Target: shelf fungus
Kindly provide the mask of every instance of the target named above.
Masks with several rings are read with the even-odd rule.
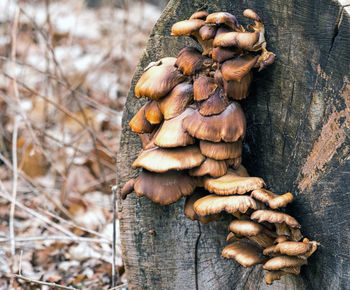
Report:
[[[210,14],[205,11],[198,11],[192,14],[190,18],[176,23],[172,26],[171,34],[175,36],[190,36],[203,48],[185,47],[179,52],[177,57],[166,57],[149,64],[135,86],[135,97],[146,98],[144,104],[129,123],[131,130],[139,135],[143,148],[131,167],[140,169],[139,175],[125,183],[121,193],[123,199],[133,192],[138,196],[144,196],[161,205],[168,205],[177,201],[182,197],[186,198],[184,212],[189,219],[205,223],[220,219],[224,212],[232,217],[227,238],[228,245],[222,250],[222,256],[236,261],[246,268],[260,263],[267,272],[265,279],[267,285],[287,274],[299,275],[302,266],[307,264],[307,258],[314,253],[320,243],[302,237],[301,226],[295,218],[280,210],[293,201],[293,194],[288,192],[280,196],[267,189],[267,185],[262,178],[249,175],[242,163],[242,149],[246,131],[246,119],[239,101],[248,97],[254,71],[261,71],[275,62],[275,54],[267,50],[264,24],[258,14],[249,8],[242,13],[246,20],[254,22],[245,28],[240,24],[235,16],[227,12],[217,12]]]

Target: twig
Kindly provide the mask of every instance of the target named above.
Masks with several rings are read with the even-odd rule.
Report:
[[[118,187],[119,186],[115,185],[113,187],[112,185],[113,203],[113,235],[112,254],[112,288],[116,286],[116,282],[118,278],[117,275],[115,267],[116,249],[116,198],[117,194],[116,193]]]
[[[24,280],[24,281],[36,284],[50,286],[48,287],[55,288],[63,289],[74,290],[78,288],[70,287],[69,287],[61,285],[54,283],[46,282],[38,280],[31,279],[31,278],[16,274],[14,274],[10,275],[18,279]]]
[[[55,240],[64,241],[85,242],[105,244],[111,244],[111,241],[106,239],[91,238],[85,237],[78,237],[58,236],[55,235],[51,236],[45,236],[35,237],[37,236],[31,237],[17,237],[15,238],[16,242],[20,242],[39,241]],[[2,238],[1,240],[0,238],[0,243],[5,243],[11,240],[8,238]]]
[[[123,283],[123,284],[116,286],[112,288],[107,289],[109,290],[111,290],[122,289],[123,287],[127,287],[127,283]]]

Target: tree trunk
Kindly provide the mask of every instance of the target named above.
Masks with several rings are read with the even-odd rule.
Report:
[[[131,132],[128,122],[146,100],[134,97],[134,86],[148,63],[166,56],[177,56],[178,51],[187,45],[195,45],[188,37],[170,37],[171,24],[186,19],[195,11],[205,8],[208,12],[227,11],[236,15],[240,22],[245,23],[241,12],[247,8],[252,8],[261,16],[265,24],[268,49],[278,55],[275,64],[260,73],[255,73],[250,96],[241,103],[247,118],[247,134],[244,146],[243,163],[252,176],[262,177],[274,192],[281,193],[292,191],[295,195],[295,201],[286,210],[301,223],[303,235],[320,242],[321,246],[309,260],[309,265],[302,267],[301,276],[287,275],[269,287],[265,285],[262,266],[243,268],[233,260],[223,259],[221,255],[231,218],[227,215],[217,221],[204,225],[188,220],[183,213],[184,199],[169,206],[160,206],[143,197],[139,198],[132,194],[119,204],[119,212],[123,252],[129,289],[333,289],[349,289],[350,281],[349,191],[350,187],[350,76],[350,6],[346,8],[336,1],[327,0],[311,1],[275,0],[269,1],[253,0],[245,1],[219,0],[172,0],[168,5],[155,27],[133,79],[123,118],[123,130],[118,163],[119,187],[139,173],[130,167],[142,146],[137,135]]]

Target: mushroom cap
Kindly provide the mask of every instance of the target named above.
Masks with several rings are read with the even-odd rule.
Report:
[[[301,227],[299,223],[292,216],[279,212],[271,210],[257,210],[259,211],[255,211],[251,216],[251,219],[256,220],[258,220],[259,223],[263,222],[267,221],[266,222],[278,224],[285,223],[292,228],[299,228]]]
[[[283,271],[268,271],[265,277],[265,280],[266,284],[270,285],[276,280],[280,280],[281,277],[288,274],[289,273],[287,273]]]
[[[245,237],[255,236],[259,234],[264,232],[265,228],[261,225],[255,222],[248,220],[233,220],[230,224],[228,229],[232,232],[241,236],[247,236]]]
[[[146,196],[154,202],[159,203],[163,205],[167,205],[175,202],[183,196],[190,195],[194,190],[197,184],[196,179],[181,171],[170,171],[160,174],[147,171],[143,170],[140,174],[135,180],[134,189],[137,196]]]
[[[215,38],[214,39],[213,44],[216,48],[218,46],[225,47],[229,47],[234,46],[244,50],[255,50],[255,45],[259,43],[260,32],[226,32],[226,33],[216,34]]]
[[[137,98],[143,97],[147,97],[153,100],[159,100],[164,96],[174,87],[179,83],[185,80],[187,78],[178,71],[174,65],[177,58],[167,57],[162,59],[155,65],[151,67],[142,74],[135,87],[135,94]]]
[[[208,116],[215,115],[219,114],[224,111],[229,104],[227,100],[221,95],[221,90],[217,89],[212,96],[202,102],[201,101],[200,107],[198,111],[203,116]]]
[[[189,19],[202,19],[204,20],[208,15],[209,14],[205,11],[198,11],[194,13],[193,13]]]
[[[278,209],[276,208],[284,207],[289,203],[293,201],[293,197],[292,193],[288,193],[290,192],[283,194],[284,195],[279,195],[272,199],[268,202],[269,206],[273,209]]]
[[[193,176],[203,176],[207,174],[214,177],[218,177],[224,175],[227,171],[227,166],[225,161],[218,161],[214,159],[208,158],[206,158],[204,162],[198,167],[190,169],[189,174]]]
[[[204,25],[205,25],[205,21],[200,19],[193,19],[192,17],[192,19],[180,21],[175,23],[172,27],[171,30],[171,35],[174,36],[184,35],[189,36],[193,33],[197,31]]]
[[[183,123],[183,128],[192,136],[202,140],[206,140],[214,142],[218,142],[222,141],[229,142],[235,142],[239,139],[244,137],[245,133],[246,126],[246,122],[244,114],[239,104],[233,102],[220,114],[207,117],[203,117],[198,111],[192,109],[192,114],[184,118]]]
[[[223,79],[227,81],[231,81],[233,80],[239,82],[240,82],[242,78],[248,74],[254,66],[258,59],[258,56],[248,55],[244,55],[224,62],[221,67],[221,71],[222,73]]]
[[[240,82],[233,80],[230,81],[222,80],[223,84],[224,93],[227,97],[232,98],[236,100],[240,100],[244,99],[248,96],[250,88],[251,83],[253,79],[253,75],[252,71],[249,71],[245,76],[244,75],[240,81]]]
[[[169,94],[162,99],[159,103],[160,110],[163,115],[165,120],[167,120],[175,117],[182,113],[186,108],[187,105],[192,101],[193,95],[193,86],[188,83],[180,83],[173,88]]]
[[[202,140],[200,140],[199,144],[201,152],[204,156],[218,160],[232,159],[235,158],[240,157],[242,153],[242,141],[240,138],[238,141],[234,142],[216,142],[218,143]]]
[[[303,255],[309,252],[312,248],[312,244],[310,243],[299,242],[293,241],[284,241],[286,242],[278,243],[275,247],[274,252],[277,253],[284,254],[290,256],[296,256]]]
[[[243,165],[241,165],[236,169],[234,170],[236,174],[242,177],[249,177],[249,175],[246,169]]]
[[[222,256],[226,258],[233,258],[240,264],[244,267],[249,267],[254,265],[261,264],[265,261],[265,259],[260,248],[249,242],[245,241],[237,241],[233,243],[228,245],[224,248],[222,252]]]
[[[198,49],[197,49],[193,47],[185,47],[179,52],[175,65],[184,75],[188,75],[190,76],[194,75],[211,67],[214,61],[210,58],[201,54]]]
[[[186,198],[184,209],[185,216],[192,220],[197,220],[201,222],[202,224],[206,224],[212,221],[216,220],[221,217],[221,214],[208,215],[203,217],[197,215],[195,211],[194,210],[194,203],[199,199],[207,195],[208,193],[202,190],[197,189],[194,193],[187,197]]]
[[[225,211],[231,213],[239,212],[244,213],[250,208],[255,210],[261,208],[261,204],[248,196],[219,196],[212,194],[204,197],[198,200],[194,204],[194,208],[196,213],[200,216],[204,216],[212,214],[216,214]]]
[[[213,60],[218,62],[221,63],[227,60],[232,58],[238,54],[239,54],[239,50],[235,47],[226,47],[228,48],[220,47],[216,47],[212,49],[212,58]]]
[[[231,167],[232,169],[236,169],[240,166],[242,161],[242,157],[240,155],[240,157],[229,159],[227,159],[225,160],[228,167]]]
[[[213,39],[215,37],[217,29],[217,27],[210,25],[203,25],[199,30],[199,36],[200,36],[202,40],[206,40]]]
[[[163,115],[161,111],[160,110],[159,105],[157,101],[148,101],[150,102],[146,103],[145,110],[145,116],[147,120],[148,120],[150,124],[155,125],[161,123],[163,119]]]
[[[183,120],[186,116],[192,115],[192,109],[188,108],[182,113],[176,117],[168,120],[164,121],[161,126],[154,138],[154,142],[157,146],[170,148],[171,147],[186,146],[194,143],[195,142],[194,138],[189,135],[183,128],[182,124]]]
[[[275,271],[280,270],[284,268],[298,267],[307,264],[307,260],[302,258],[294,257],[293,257],[282,255],[283,256],[278,256],[271,259],[266,262],[263,267],[266,270],[270,270]]]
[[[150,133],[148,133],[138,134],[138,135],[140,139],[142,144],[142,148],[146,150],[151,148],[156,147],[156,146],[153,141],[154,141],[153,139],[155,131],[154,131]]]
[[[131,120],[129,123],[129,125],[132,131],[136,133],[150,133],[154,130],[154,126],[151,124],[149,122],[146,118],[145,115],[145,108],[147,104],[146,104],[141,107],[141,108],[135,115]]]
[[[142,167],[150,171],[155,172],[164,172],[170,170],[180,170],[187,169],[199,166],[206,158],[200,153],[198,146],[191,145],[191,146],[182,147],[176,148],[169,148],[171,149],[157,147],[146,150],[142,150],[137,158],[134,162],[132,166],[134,168],[138,167]]]
[[[209,191],[216,194],[221,195],[242,194],[265,186],[264,179],[257,177],[242,177],[237,174],[233,169],[229,169],[225,175],[218,178],[206,178],[204,182],[204,187]]]
[[[267,203],[272,199],[277,196],[277,195],[270,191],[262,188],[263,189],[259,189],[252,191],[252,192],[250,196],[264,203]]]
[[[276,245],[271,245],[273,246],[270,246],[264,249],[263,252],[264,255],[273,256],[274,256],[275,252],[275,249]]]
[[[131,179],[125,183],[121,191],[121,198],[124,199],[128,196],[127,195],[131,193],[134,189],[135,179]]]
[[[196,101],[200,101],[208,99],[210,95],[214,94],[215,91],[218,86],[213,78],[212,78],[205,76],[201,76],[194,81],[193,86],[193,90],[194,100]]]
[[[261,19],[257,13],[251,9],[245,9],[243,12],[243,16],[247,18],[251,19],[258,22],[261,22]]]
[[[206,19],[206,23],[217,24],[217,25],[224,24],[228,26],[233,29],[236,29],[240,27],[236,17],[233,15],[227,12],[216,12],[208,15]]]

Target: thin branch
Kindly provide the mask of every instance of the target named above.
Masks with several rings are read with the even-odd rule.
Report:
[[[38,236],[30,237],[17,237],[15,238],[16,242],[21,242],[42,241],[53,240],[64,241],[85,242],[105,244],[111,244],[111,241],[106,239],[93,238],[83,237],[78,237],[58,236],[55,235],[51,236],[44,236],[36,237]],[[1,240],[0,238],[0,243],[5,243],[11,240],[8,238],[2,238]]]
[[[109,290],[113,290],[122,289],[123,287],[127,287],[128,284],[127,283],[123,283],[123,284],[116,286],[112,288],[107,289]]]
[[[24,281],[40,285],[45,285],[50,287],[54,289],[55,288],[63,289],[74,290],[79,288],[69,287],[65,286],[54,283],[46,282],[38,280],[31,279],[31,278],[16,274],[14,274],[10,275],[18,279],[24,280]]]
[[[118,279],[117,273],[115,268],[116,248],[116,200],[117,193],[116,192],[118,187],[116,186],[118,185],[114,185],[113,187],[112,185],[113,203],[113,235],[112,254],[112,288],[116,286],[116,282]]]

